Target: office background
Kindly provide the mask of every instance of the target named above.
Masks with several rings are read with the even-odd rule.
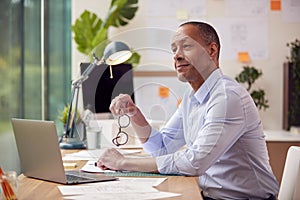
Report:
[[[260,112],[265,129],[282,129],[283,113],[283,63],[287,61],[285,56],[289,56],[289,49],[286,44],[300,37],[300,20],[289,21],[284,18],[283,8],[279,11],[271,10],[270,5],[272,1],[268,0],[260,1],[242,1],[244,5],[242,12],[252,8],[257,8],[253,4],[265,5],[265,8],[261,8],[260,14],[255,14],[248,16],[234,15],[228,12],[228,4],[233,0],[204,0],[205,10],[199,9],[199,12],[205,13],[196,15],[200,19],[208,22],[214,25],[219,33],[222,47],[221,48],[220,66],[225,74],[231,77],[235,77],[242,69],[243,66],[250,65],[262,70],[263,76],[256,82],[254,87],[263,88],[269,101],[270,108]],[[167,50],[170,50],[169,37],[176,28],[176,26],[185,20],[177,20],[178,16],[168,16],[168,12],[165,14],[161,14],[164,18],[157,18],[153,17],[149,21],[149,9],[159,12],[166,9],[177,11],[182,10],[188,12],[193,8],[189,3],[195,3],[194,8],[202,1],[195,1],[191,0],[187,1],[175,0],[177,1],[165,1],[166,3],[157,4],[150,1],[140,1],[138,10],[135,18],[126,26],[115,29],[110,29],[110,39],[121,39],[133,48],[137,48],[138,52],[142,54],[141,62],[135,71],[168,70],[173,70],[172,55],[168,53],[159,51],[149,53],[141,50],[143,44]],[[219,20],[230,25],[226,20],[238,20],[241,24],[250,22],[254,23],[250,20],[257,20],[255,25],[246,27],[245,34],[255,34],[250,42],[254,43],[258,41],[265,46],[265,56],[260,56],[259,59],[251,58],[249,63],[242,63],[238,61],[238,55],[232,59],[225,55],[231,49],[227,46],[224,46],[224,41],[229,33],[224,31],[229,30],[220,26]],[[106,15],[111,1],[102,2],[101,4],[90,0],[83,2],[79,0],[74,0],[72,6],[72,18],[73,22],[86,9],[95,13],[102,18]],[[176,77],[165,83],[179,96],[184,88],[181,83],[177,82]],[[72,66],[76,68],[80,62],[86,58],[75,49],[77,48],[72,48]],[[142,84],[153,81],[153,77],[138,77],[135,81],[135,87],[139,88]],[[283,0],[282,2],[293,3],[289,0]],[[155,37],[157,38],[152,40],[146,36]],[[191,15],[191,19],[195,19],[195,14]],[[247,49],[240,49],[240,51],[247,51]],[[257,30],[248,30],[251,28]],[[141,41],[143,37],[145,41]],[[160,76],[159,80],[163,80]],[[73,42],[73,47],[76,46]],[[176,90],[179,86],[181,88]]]
[[[56,0],[47,1],[33,0],[10,1],[6,0],[0,2],[0,24],[2,28],[0,35],[1,46],[0,51],[0,73],[2,88],[0,94],[0,152],[7,152],[0,155],[0,164],[5,169],[14,169],[19,171],[19,165],[10,122],[10,117],[18,117],[55,120],[58,112],[68,100],[70,95],[70,79],[78,76],[80,63],[88,60],[87,56],[78,52],[72,37],[71,26],[85,9],[94,12],[101,18],[105,16],[111,1],[75,0],[60,1]],[[173,1],[172,7],[177,13],[173,16],[166,16],[162,18],[149,17],[149,12],[155,12],[156,3],[149,0],[140,0],[139,8],[135,17],[127,26],[116,29],[110,29],[109,35],[112,40],[122,40],[135,49],[142,55],[141,62],[134,71],[142,72],[134,78],[135,90],[142,95],[147,95],[146,91],[155,91],[158,85],[163,85],[169,87],[171,92],[168,100],[174,103],[174,99],[179,99],[187,85],[181,83],[173,76],[166,72],[173,72],[172,56],[169,52],[169,39],[178,24],[188,19],[187,13],[194,7],[181,0]],[[261,31],[261,27],[267,28],[262,36],[258,30],[255,35],[259,41],[266,36],[267,55],[260,59],[254,59],[250,57],[251,61],[247,64],[263,70],[263,77],[257,81],[257,87],[264,88],[271,108],[260,112],[265,129],[281,130],[283,117],[283,64],[289,54],[289,49],[285,44],[300,37],[300,21],[288,21],[284,18],[282,10],[270,10],[270,1],[264,0],[267,12],[260,17],[261,21],[254,27]],[[196,2],[204,3],[200,9],[199,13],[191,12],[193,19],[199,19],[212,23],[220,34],[221,43],[226,34],[219,25],[218,20],[227,20],[238,19],[245,22],[258,18],[251,16],[230,16],[227,11],[228,0],[207,0]],[[234,77],[241,71],[245,63],[239,62],[237,58],[229,58],[221,54],[220,66],[225,74]],[[166,106],[170,103],[153,94],[153,105],[159,103],[168,114],[175,108]],[[151,76],[151,71],[162,71],[162,76],[158,77]],[[225,53],[229,47],[223,45],[221,51]],[[161,4],[158,10],[162,10],[165,4]],[[158,117],[154,112],[153,117]],[[148,46],[151,50],[145,50]],[[197,1],[187,1],[192,3]],[[163,27],[158,26],[162,23]]]

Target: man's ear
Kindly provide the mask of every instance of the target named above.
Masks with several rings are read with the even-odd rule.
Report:
[[[212,42],[209,46],[209,53],[210,57],[215,58],[217,58],[218,53],[219,55],[218,49],[218,45],[214,42]]]

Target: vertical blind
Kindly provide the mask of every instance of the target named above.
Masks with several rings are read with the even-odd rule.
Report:
[[[0,38],[1,45],[0,52],[0,77],[2,88],[0,91],[0,123],[6,123],[12,117],[18,117],[36,119],[42,119],[55,120],[59,111],[69,99],[70,93],[71,63],[71,0],[66,1],[56,0],[2,0],[0,3],[0,27],[1,25]]]

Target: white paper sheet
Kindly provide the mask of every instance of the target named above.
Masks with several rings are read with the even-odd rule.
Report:
[[[240,16],[247,17],[266,17],[268,13],[269,3],[268,5],[269,1],[267,0],[226,0],[226,14],[227,16],[238,17],[242,17]]]
[[[284,21],[287,22],[300,22],[300,1],[298,0],[283,0],[281,1],[282,5],[282,16]]]
[[[188,20],[194,20],[203,18],[206,14],[206,0],[165,0],[161,1],[155,0],[157,1],[148,0],[146,4],[147,8],[145,13],[146,17],[146,23],[147,27],[156,27],[165,28],[169,29],[174,30],[178,27],[179,23]]]
[[[87,161],[85,165],[81,168],[81,171],[95,173],[102,173],[106,171],[109,172],[113,172],[115,171],[107,170],[103,170],[100,168],[95,166],[95,162],[98,160],[89,160],[91,161]]]
[[[182,195],[177,193],[163,192],[159,191],[159,192],[148,194],[150,193],[139,193],[119,194],[93,194],[74,196],[68,196],[64,197],[64,199],[81,200],[105,200],[141,200],[156,199],[169,198],[174,197]]]
[[[268,41],[269,41],[268,34],[268,23],[267,18],[246,18],[240,19],[234,18],[222,19],[220,18],[218,19],[211,20],[211,22],[216,29],[220,36],[221,46],[221,60],[238,60],[238,52],[248,52],[251,60],[264,60],[268,59],[269,54]]]
[[[155,187],[159,185],[166,180],[168,179],[166,177],[162,178],[139,178],[141,177],[135,178],[131,178],[119,177],[119,181],[126,182],[129,184],[139,184],[144,186]]]
[[[98,159],[102,154],[105,150],[106,149],[96,149],[94,150],[83,150],[75,153],[67,154],[63,157],[63,160],[98,160]],[[119,152],[124,155],[128,155],[138,153],[142,152],[140,151],[142,150],[128,149],[130,150],[118,149]]]
[[[80,170],[85,172],[96,173],[112,172],[116,172],[113,170],[104,170],[96,166],[95,167],[95,162],[97,162],[97,160],[90,160],[86,162],[86,163]],[[127,171],[122,171],[125,172]],[[132,157],[131,155],[130,157]]]
[[[175,19],[177,19],[183,16],[188,15],[187,17],[190,18],[198,18],[205,15],[206,13],[206,0],[170,0],[156,1],[148,0],[147,3],[147,8],[146,15],[149,17],[155,17],[162,18],[169,17]],[[180,11],[180,13],[177,12]]]
[[[72,186],[57,186],[60,191],[62,195],[79,195],[84,194],[107,193],[111,194],[112,193],[140,193],[138,192],[151,193],[159,191],[152,187],[161,184],[164,180],[165,182],[166,178],[119,178],[119,181],[102,182],[98,183],[87,184]]]
[[[96,194],[94,193],[102,194],[107,193],[111,194],[130,193],[134,193],[145,192],[150,193],[157,192],[156,188],[150,187],[146,187],[134,184],[127,184],[126,182],[116,181],[112,181],[110,182],[102,182],[96,185],[87,185],[65,186],[58,186],[59,189],[62,195],[66,196],[67,195],[71,195],[92,194]]]

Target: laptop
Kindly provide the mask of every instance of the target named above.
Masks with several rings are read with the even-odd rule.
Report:
[[[95,174],[72,170],[73,171],[65,171],[59,146],[55,123],[52,121],[32,120],[12,118],[12,126],[20,159],[22,172],[25,176],[38,179],[59,183],[64,184],[76,184],[96,182],[109,181],[117,180],[117,178],[112,176],[106,176],[102,174]]]

